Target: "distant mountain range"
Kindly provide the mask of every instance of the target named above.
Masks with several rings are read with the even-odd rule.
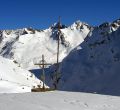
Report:
[[[99,93],[108,94],[120,95],[120,89],[119,85],[120,81],[120,77],[119,73],[120,71],[119,67],[120,63],[120,18],[110,23],[106,22],[100,25],[95,27],[91,26],[86,23],[79,21],[77,21],[70,26],[62,25],[61,24],[60,41],[60,68],[62,75],[59,85],[59,89],[71,91],[95,92]],[[46,62],[54,64],[56,63],[57,45],[57,37],[56,37],[58,32],[57,28],[58,24],[56,23],[49,28],[44,30],[40,30],[31,28],[27,28],[15,30],[0,30],[0,55],[6,58],[12,59],[18,65],[22,68],[29,70],[31,69],[38,68],[33,64],[40,61],[42,55],[44,53]]]
[[[46,61],[52,63],[56,63],[57,45],[57,32],[58,34],[57,25],[59,24],[55,23],[54,25],[45,30],[40,30],[29,28],[20,29],[16,30],[4,30],[0,32],[0,55],[7,58],[15,60],[22,68],[30,69],[34,67],[34,62],[35,62],[41,59],[42,54],[46,55],[45,56]],[[91,27],[88,24],[77,21],[70,26],[68,27],[64,25],[61,26],[60,43],[60,61],[62,61],[69,53],[69,52],[77,46],[84,41],[85,37],[87,36],[90,31]]]

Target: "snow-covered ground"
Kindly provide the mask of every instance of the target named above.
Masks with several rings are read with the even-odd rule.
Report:
[[[93,94],[89,94],[76,92],[67,92],[56,91],[52,92],[36,93],[34,93],[10,94],[0,94],[0,110],[120,110],[120,97],[109,96]]]

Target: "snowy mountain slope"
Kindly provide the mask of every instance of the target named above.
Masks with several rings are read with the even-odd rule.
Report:
[[[39,80],[31,73],[26,70],[24,70],[19,67],[11,60],[10,60],[0,57],[0,93],[10,93],[25,92],[30,92],[31,90],[32,87],[33,89],[33,86],[37,87],[37,85],[40,85],[40,83],[42,88],[42,82]]]
[[[61,87],[59,87],[63,90],[75,91],[94,92],[105,94],[118,95],[120,95],[120,89],[119,85],[120,81],[120,74],[119,76],[120,70],[120,24],[120,20],[116,20],[114,23],[116,24],[116,27],[113,27],[113,24],[107,24],[105,23],[95,28],[91,32],[88,37],[86,37],[85,41],[81,44],[79,45],[83,48],[81,49],[80,49],[77,47],[64,59],[61,65],[62,76]]]
[[[119,105],[120,99],[120,97],[109,96],[93,94],[88,94],[76,92],[67,92],[53,91],[55,92],[50,92],[36,93],[12,94],[0,94],[0,106],[1,110],[119,110],[120,108],[120,103]]]
[[[35,30],[31,28],[27,28],[16,30],[7,30],[1,31],[0,37],[1,41],[0,46],[0,55],[7,58],[14,59],[21,67],[25,68],[30,69],[34,67],[34,63],[39,61],[43,53],[45,56],[46,61],[51,63],[55,63],[56,61],[57,40],[57,38],[56,36],[58,32],[57,28],[57,24],[53,24],[49,29],[43,30]],[[61,62],[63,58],[68,55],[71,50],[84,41],[84,39],[87,35],[89,32],[91,28],[88,24],[78,21],[69,27],[67,27],[63,25],[61,27],[60,40],[60,60]]]

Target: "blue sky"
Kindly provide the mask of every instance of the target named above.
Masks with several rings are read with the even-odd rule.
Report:
[[[120,18],[120,0],[0,0],[0,29],[13,29],[27,27],[31,27],[41,29],[47,28],[58,20],[58,16],[62,16],[61,17],[63,24],[71,25],[74,21],[79,20],[86,22],[91,25],[97,25],[103,23],[101,22],[109,21],[109,22],[114,20]]]

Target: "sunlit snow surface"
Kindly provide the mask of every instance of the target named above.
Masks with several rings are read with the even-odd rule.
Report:
[[[104,95],[90,94],[75,92],[64,92],[57,91],[53,92],[37,93],[33,93],[15,94],[0,94],[0,110],[119,110],[120,108],[120,97],[106,96]]]

